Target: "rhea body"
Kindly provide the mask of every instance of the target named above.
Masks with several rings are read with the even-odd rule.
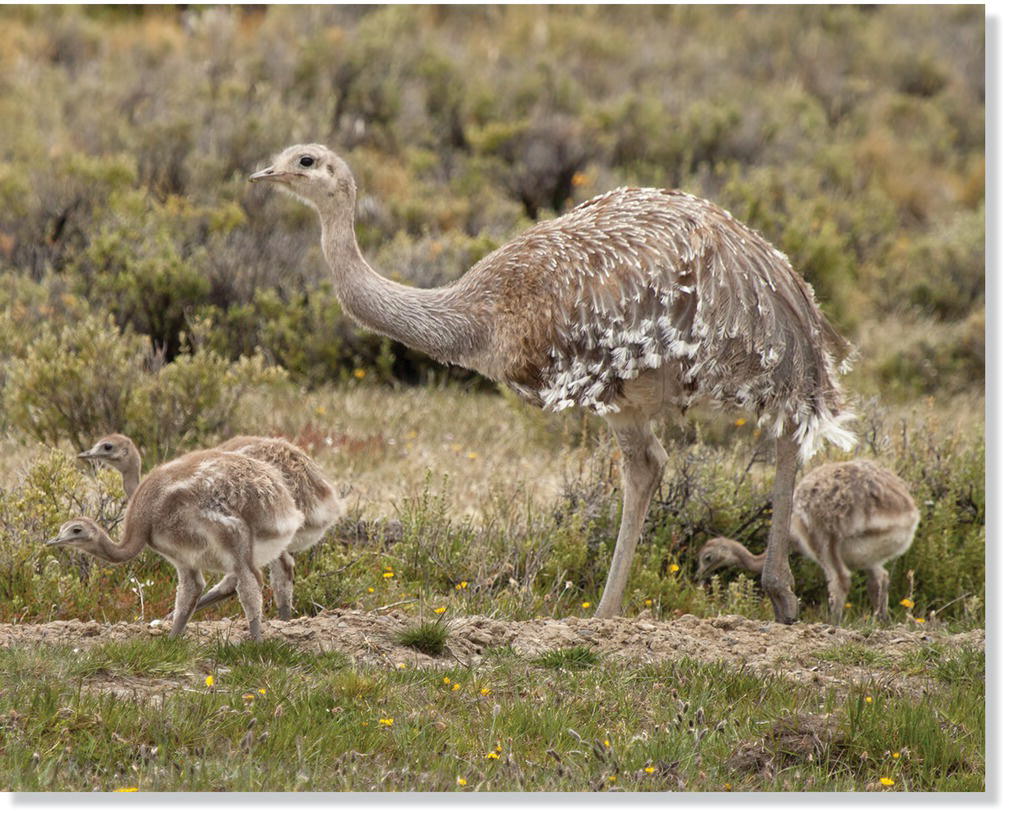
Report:
[[[317,463],[299,448],[283,438],[252,436],[236,436],[212,450],[235,452],[271,465],[278,469],[298,509],[303,515],[303,522],[286,547],[268,567],[271,585],[280,620],[290,620],[294,590],[294,554],[308,550],[318,543],[340,516],[342,508],[339,494]],[[129,499],[140,482],[142,465],[140,453],[131,439],[123,434],[111,434],[100,439],[89,449],[80,453],[78,457],[105,464],[119,471],[123,480],[124,490]],[[236,576],[227,572],[225,577],[198,601],[195,611],[216,603],[236,593]]]
[[[238,596],[248,622],[251,640],[260,639],[262,607],[261,577],[258,568],[280,557],[304,521],[277,467],[237,453],[210,450],[194,452],[154,468],[138,485],[127,505],[120,542],[116,542],[93,520],[82,516],[66,522],[49,545],[73,546],[107,562],[124,563],[148,547],[175,565],[178,579],[171,634],[176,637],[182,632],[196,608],[205,584],[202,572],[208,570],[234,576]]]
[[[795,492],[789,539],[793,550],[819,564],[826,576],[831,619],[837,624],[841,621],[853,571],[862,570],[866,573],[868,590],[873,609],[881,620],[888,620],[889,573],[883,564],[902,555],[911,545],[920,517],[919,510],[905,483],[888,469],[864,459],[827,464],[815,469],[800,480]],[[703,579],[722,567],[734,567],[760,574],[765,563],[766,553],[754,554],[737,541],[717,537],[707,542],[699,553],[697,579]]]
[[[778,441],[771,551],[762,579],[780,621],[794,620],[798,608],[787,558],[789,513],[797,459],[808,457],[825,438],[846,447],[853,438],[842,426],[846,413],[835,373],[849,348],[819,310],[810,287],[795,273],[786,257],[715,204],[676,190],[621,188],[599,196],[555,219],[538,223],[487,256],[449,286],[432,289],[410,288],[378,275],[361,256],[354,230],[356,185],[347,164],[323,145],[296,145],[278,155],[271,166],[250,176],[251,181],[270,180],[318,210],[324,249],[344,310],[362,325],[443,361],[468,367],[505,384],[535,405],[554,411],[578,405],[606,418],[623,455],[623,514],[610,571],[596,615],[617,616],[650,499],[659,483],[667,454],[652,430],[652,419],[665,412],[682,411],[700,399],[754,411]]]

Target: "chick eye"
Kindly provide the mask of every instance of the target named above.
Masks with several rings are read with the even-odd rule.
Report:
[[[306,155],[308,156],[302,156],[299,160],[299,164],[303,167],[309,168],[313,166],[314,162],[313,157]]]

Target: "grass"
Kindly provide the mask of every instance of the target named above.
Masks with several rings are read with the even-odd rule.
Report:
[[[585,669],[599,663],[599,656],[593,650],[583,645],[573,647],[556,649],[546,652],[537,659],[535,663],[540,666],[551,669],[565,669],[574,670]]]
[[[847,643],[822,650],[813,653],[813,657],[823,660],[851,664],[858,666],[877,666],[882,665],[882,658],[875,650],[856,644]]]
[[[398,644],[417,650],[429,656],[438,657],[445,653],[447,639],[449,635],[449,630],[440,620],[421,623],[407,628],[398,636]]]
[[[237,645],[144,639],[97,646],[80,653],[50,645],[13,648],[0,654],[4,714],[0,718],[0,787],[9,790],[252,790],[511,791],[516,790],[733,791],[982,790],[984,767],[984,676],[981,652],[933,655],[939,683],[933,695],[914,700],[888,687],[826,689],[743,673],[733,667],[685,660],[637,667],[568,649],[531,661],[504,649],[487,655],[480,666],[452,670],[351,667],[340,654],[308,652],[279,642]],[[157,691],[110,692],[108,684],[119,673],[173,682]],[[107,685],[93,685],[100,669]],[[896,781],[884,788],[881,776]],[[559,673],[563,666],[582,672]]]
[[[345,517],[318,546],[298,558],[295,605],[297,616],[346,607],[373,609],[395,605],[414,613],[446,609],[451,616],[474,614],[506,618],[591,616],[606,575],[619,522],[621,491],[614,442],[600,420],[585,414],[549,415],[492,394],[470,392],[459,387],[394,390],[360,384],[303,394],[288,388],[264,397],[261,423],[234,430],[284,434],[307,448],[335,483],[349,488]],[[732,416],[697,413],[684,428],[667,424],[658,429],[671,457],[635,557],[623,614],[632,616],[650,607],[656,617],[735,614],[768,619],[772,612],[756,577],[726,571],[702,587],[692,580],[698,547],[712,535],[735,535],[754,551],[764,547],[771,471],[767,444]],[[175,571],[157,555],[147,552],[123,566],[102,565],[82,555],[42,547],[63,519],[83,512],[106,517],[113,529],[122,513],[122,495],[112,472],[82,469],[69,450],[51,450],[10,436],[0,436],[5,487],[0,490],[0,620],[32,622],[101,616],[112,621],[159,617],[172,607]],[[955,405],[919,403],[868,410],[856,427],[862,441],[856,453],[896,468],[910,483],[924,511],[915,544],[892,568],[892,616],[928,630],[980,628],[984,621],[983,450],[980,418]],[[826,585],[818,566],[800,558],[792,560],[804,621],[825,621]],[[842,626],[866,627],[871,616],[862,575],[858,574]],[[239,604],[234,599],[198,614],[197,619],[242,616]],[[376,428],[394,429],[373,447],[362,442],[377,437]],[[909,612],[898,601],[910,594],[918,606]]]

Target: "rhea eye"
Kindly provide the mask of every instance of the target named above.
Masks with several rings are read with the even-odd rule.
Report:
[[[76,535],[80,535],[82,531],[81,528],[77,527],[74,527],[71,532]]]
[[[107,443],[103,445],[103,450],[109,451],[112,450],[112,445],[109,443]]]
[[[303,156],[299,159],[299,164],[303,167],[308,168],[314,166],[314,158],[307,155]]]

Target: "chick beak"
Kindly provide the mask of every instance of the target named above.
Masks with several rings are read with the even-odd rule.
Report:
[[[249,181],[252,182],[277,176],[277,175],[272,165],[254,173],[249,176]]]

